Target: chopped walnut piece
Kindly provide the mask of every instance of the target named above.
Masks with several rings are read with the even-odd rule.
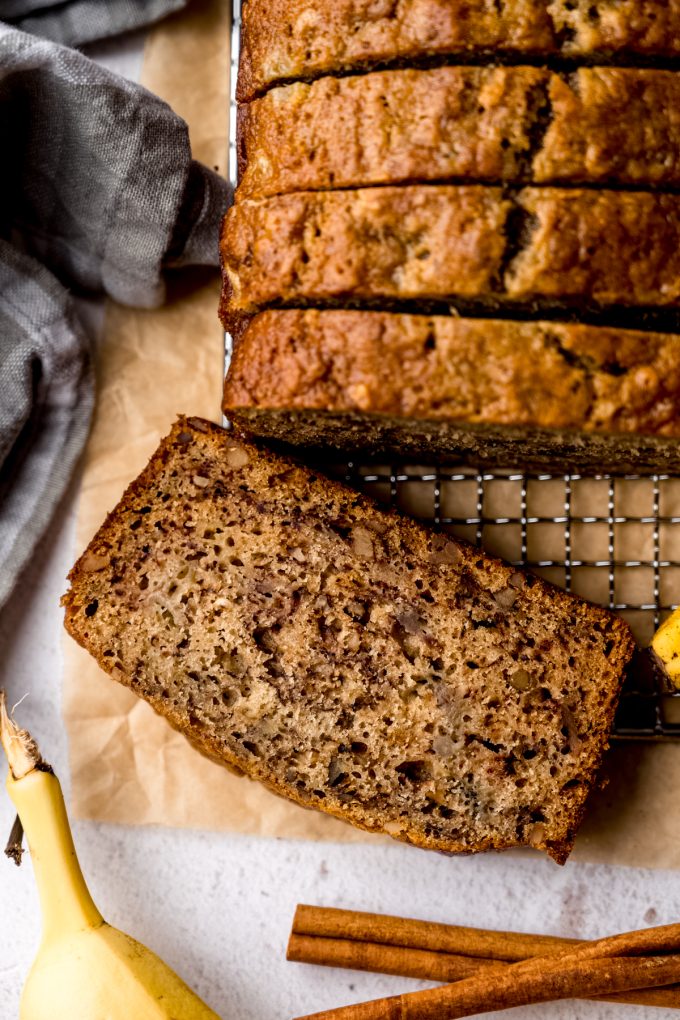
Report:
[[[494,593],[494,599],[498,606],[505,610],[512,608],[518,596],[518,590],[511,588],[507,588]]]
[[[456,544],[440,535],[434,535],[432,542],[432,552],[430,558],[431,562],[435,564],[456,564],[460,562],[461,558],[460,550]]]
[[[510,684],[518,691],[527,691],[531,685],[532,680],[530,674],[525,669],[521,668],[513,673],[508,679]]]
[[[248,463],[249,459],[248,453],[241,447],[234,446],[227,449],[226,454],[226,460],[228,465],[233,468],[239,468],[243,467]]]
[[[79,564],[81,569],[86,572],[93,572],[101,570],[108,566],[110,562],[109,558],[90,551],[86,551]]]
[[[528,838],[531,846],[539,846],[544,841],[546,832],[546,825],[542,822],[536,822],[530,829],[528,833]]]
[[[371,534],[367,528],[362,526],[355,526],[352,530],[352,547],[355,554],[361,558],[370,559],[374,559],[374,548]]]

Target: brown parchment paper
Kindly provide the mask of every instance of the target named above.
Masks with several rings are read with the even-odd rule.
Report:
[[[72,778],[72,808],[76,817],[120,823],[197,827],[294,838],[360,841],[377,839],[321,814],[291,804],[207,761],[136,696],[107,677],[90,657],[66,637],[63,706],[69,738]],[[220,284],[215,273],[183,272],[170,282],[167,306],[149,313],[109,304],[98,367],[99,390],[96,417],[85,457],[77,526],[77,549],[80,553],[128,483],[139,472],[179,411],[219,421],[223,362],[222,337],[216,316]],[[613,747],[604,771],[608,785],[594,796],[574,854],[581,859],[645,867],[680,868],[680,744],[626,744]],[[189,122],[194,156],[226,174],[230,11],[227,0],[193,0],[187,11],[159,25],[148,37],[141,82],[166,100]],[[606,552],[606,529],[594,524],[571,533],[573,559],[592,560]],[[564,528],[538,524],[526,540],[542,551],[537,559],[560,559]],[[529,494],[531,517],[553,517],[563,511],[564,492],[545,485]],[[579,513],[606,514],[608,496],[599,483],[582,482],[572,495]],[[607,575],[584,568],[570,578],[575,591],[595,599],[606,598]],[[421,517],[432,513],[432,493],[423,486],[403,487],[397,500],[403,508]],[[508,526],[481,535],[490,552],[516,559],[519,536]],[[466,482],[439,492],[442,516],[468,516]],[[500,516],[511,515],[512,500],[519,498],[517,488],[499,481],[486,489],[485,501],[497,501]],[[614,542],[623,550],[626,542],[639,558],[649,538],[642,525],[633,531],[618,524]],[[620,483],[615,500],[643,517],[648,492]],[[643,602],[651,597],[638,588],[648,583],[640,571],[623,578],[627,587],[616,599]],[[680,515],[680,484],[667,483],[662,513]],[[677,527],[664,538],[666,559],[680,559],[674,546],[680,539]],[[649,615],[631,620],[641,640],[649,639]],[[541,572],[557,583],[564,583],[563,570]],[[471,480],[469,498],[476,503],[475,482]]]

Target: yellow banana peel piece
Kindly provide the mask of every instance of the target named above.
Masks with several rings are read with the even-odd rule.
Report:
[[[19,815],[27,838],[40,899],[43,928],[41,945],[23,990],[19,1020],[135,1020],[221,1020],[157,955],[105,921],[91,898],[78,862],[59,780],[42,758],[35,742],[13,722],[6,710],[4,692],[0,691],[0,739],[10,764],[6,787]]]
[[[650,646],[671,684],[676,688],[680,689],[680,608],[678,608],[663,622],[654,635]]]

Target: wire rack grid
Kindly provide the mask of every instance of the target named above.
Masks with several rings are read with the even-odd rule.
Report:
[[[661,621],[678,605],[680,582],[680,477],[665,475],[586,476],[578,473],[529,473],[519,470],[477,470],[453,464],[417,465],[336,460],[323,467],[382,502],[449,531],[518,566],[525,566],[551,582],[621,614],[629,623],[639,643],[644,647]],[[615,738],[660,741],[680,739],[680,693],[669,694],[639,682],[634,672],[621,700],[613,732]],[[231,78],[230,91],[229,179],[235,187],[237,180],[236,100],[235,93],[239,54],[241,0],[232,0]],[[225,372],[231,359],[232,339],[225,334]]]
[[[628,621],[639,643],[646,646],[658,624],[677,606],[680,576],[680,478],[664,475],[596,475],[484,471],[457,466],[366,465],[350,462],[343,473],[346,481],[382,501],[443,528],[518,566],[526,566],[550,582],[616,611]],[[638,681],[634,672],[622,698],[613,734],[621,739],[680,739],[680,694],[665,694]]]

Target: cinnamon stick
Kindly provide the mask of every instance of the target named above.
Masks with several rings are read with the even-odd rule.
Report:
[[[351,939],[341,939],[292,934],[289,939],[286,956],[289,961],[397,975],[447,983],[469,977],[483,969],[506,967],[505,963],[466,956]]]
[[[453,1020],[478,1013],[495,1011],[522,1005],[575,997],[590,997],[672,984],[680,980],[680,955],[640,956],[620,957],[583,955],[582,949],[590,949],[597,943],[591,943],[570,953],[518,963],[461,981],[429,990],[395,996],[317,1013],[297,1020]]]
[[[296,910],[292,927],[293,934],[378,943],[486,959],[514,962],[580,945],[581,940],[465,927],[363,912],[299,904]]]
[[[294,962],[380,973],[447,983],[463,979],[483,969],[508,967],[506,962],[385,944],[351,939],[340,939],[292,934],[287,947],[287,960]],[[596,997],[608,1001],[673,1009],[680,1009],[680,986],[674,985],[660,988],[643,989]]]

